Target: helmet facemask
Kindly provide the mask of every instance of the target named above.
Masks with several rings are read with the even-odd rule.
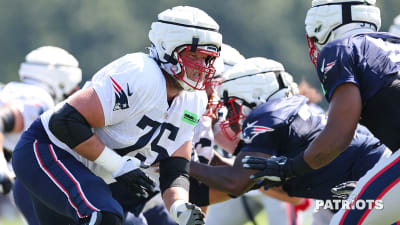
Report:
[[[220,123],[220,128],[223,133],[228,139],[232,141],[236,139],[240,134],[242,130],[242,126],[245,119],[255,105],[253,102],[253,104],[249,103],[242,99],[234,97],[228,97],[227,94],[224,94],[223,104],[220,104],[227,108],[227,114],[225,120]]]
[[[316,38],[310,38],[307,34],[306,36],[307,43],[309,50],[309,55],[311,62],[315,65],[313,66],[317,67],[317,62],[319,54],[319,49],[317,49],[315,42],[317,41],[313,40]]]
[[[198,46],[194,52],[191,46],[185,46],[179,52],[175,54],[179,65],[181,67],[180,71],[177,65],[171,67],[170,72],[177,78],[179,83],[184,89],[189,91],[196,90],[205,90],[208,86],[212,85],[212,80],[214,77],[216,71],[214,67],[215,58],[219,56],[219,53],[216,51],[212,51],[205,48]],[[191,53],[199,53],[203,54],[207,56],[203,64],[196,62],[191,59]]]

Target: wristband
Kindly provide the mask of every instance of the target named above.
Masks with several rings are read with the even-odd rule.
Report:
[[[171,205],[171,206],[169,211],[172,218],[178,223],[178,214],[177,216],[178,211],[178,207],[179,207],[186,203],[184,200],[179,200],[181,199],[177,200]]]
[[[116,171],[120,168],[124,161],[123,158],[114,151],[106,146],[105,147],[101,153],[98,157],[94,162],[97,164],[98,164],[104,168],[108,171],[112,173]]]

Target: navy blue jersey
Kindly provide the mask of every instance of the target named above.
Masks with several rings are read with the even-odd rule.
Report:
[[[307,98],[300,96],[295,96],[288,98],[271,100],[255,108],[245,120],[242,133],[245,144],[241,151],[260,152],[267,154],[292,158],[305,150],[308,146],[320,133],[323,129],[326,123],[325,115],[321,114],[315,114],[311,108],[307,106]],[[366,128],[360,125],[356,130],[353,140],[348,148],[333,161],[320,169],[311,172],[303,176],[296,177],[284,183],[283,188],[291,196],[305,197],[325,200],[333,198],[330,189],[338,184],[346,181],[357,180],[367,172],[378,161],[387,147],[383,145]]]
[[[364,34],[358,34],[348,37],[342,38],[329,42],[322,50],[318,58],[317,69],[318,75],[322,85],[326,99],[330,101],[335,89],[341,84],[346,83],[353,83],[359,87],[363,105],[383,87],[393,80],[395,76],[400,70],[400,38],[389,33],[368,33]]]

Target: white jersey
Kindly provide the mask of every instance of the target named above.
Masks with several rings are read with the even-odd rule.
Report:
[[[134,53],[121,57],[108,65],[95,74],[91,81],[86,83],[83,89],[94,88],[100,100],[103,109],[105,121],[105,127],[93,129],[95,134],[102,140],[105,145],[122,155],[135,156],[146,163],[151,164],[170,156],[187,141],[190,141],[199,118],[205,112],[207,97],[204,91],[187,92],[183,91],[173,99],[171,105],[168,104],[167,97],[166,82],[161,70],[155,61],[144,53]],[[52,142],[74,155],[79,160],[83,162],[96,174],[100,176],[108,182],[112,181],[107,173],[93,163],[80,156],[55,137],[48,128],[48,122],[52,112],[47,112],[40,118]],[[63,102],[55,107],[61,107]]]
[[[23,117],[24,122],[24,126],[23,131],[27,129],[35,119],[36,119],[45,111],[49,109],[54,107],[54,102],[51,96],[43,89],[35,85],[18,82],[10,82],[4,86],[0,91],[0,106],[5,105],[11,105],[17,108],[21,113]],[[8,150],[12,151],[17,143],[20,137],[22,132],[20,133],[4,133],[3,147]]]

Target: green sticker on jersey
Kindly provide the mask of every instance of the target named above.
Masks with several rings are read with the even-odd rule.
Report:
[[[197,124],[198,120],[199,119],[197,115],[188,111],[185,110],[182,118],[183,121],[190,124],[195,126]]]
[[[326,91],[322,83],[321,82],[321,86],[324,96],[326,93]]]

